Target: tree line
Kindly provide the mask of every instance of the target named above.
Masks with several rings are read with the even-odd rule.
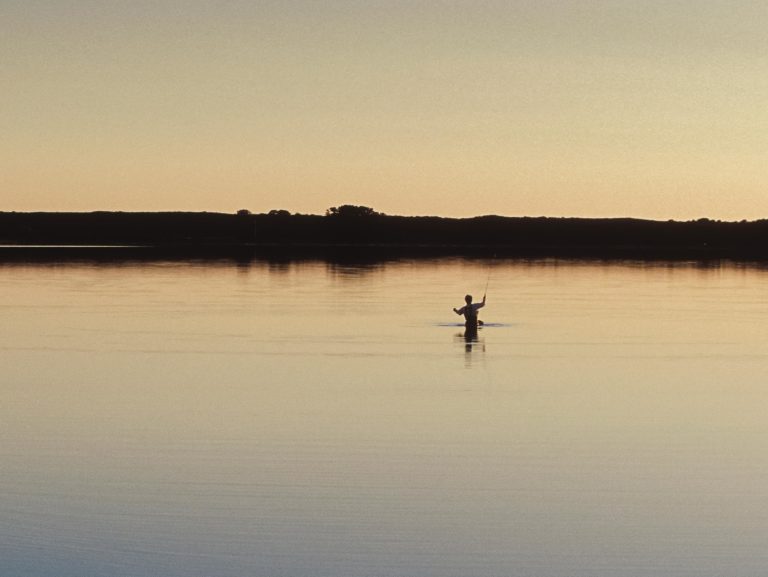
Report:
[[[659,221],[625,218],[598,219],[576,218],[480,216],[469,218],[448,218],[432,216],[396,216],[383,214],[365,206],[343,205],[329,208],[324,215],[297,214],[281,209],[258,214],[243,209],[234,214],[199,212],[148,212],[34,213],[0,212],[0,244],[103,245],[125,244],[151,246],[242,246],[258,247],[263,251],[328,246],[354,248],[361,252],[378,247],[405,254],[422,250],[437,254],[459,254],[471,252],[515,255],[550,256],[705,257],[768,258],[768,220],[724,222],[707,219],[691,221]]]

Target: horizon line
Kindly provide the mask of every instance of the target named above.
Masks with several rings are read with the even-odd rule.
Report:
[[[768,217],[763,218],[731,220],[707,217],[688,218],[684,220],[673,218],[651,218],[631,216],[601,216],[527,215],[480,214],[472,216],[445,216],[434,214],[422,214],[414,215],[392,214],[373,210],[373,215],[378,216],[405,218],[438,218],[450,220],[469,220],[481,218],[530,219],[575,220],[626,220],[656,222],[674,222],[681,223],[704,222],[727,223],[740,224],[765,221]],[[273,213],[288,213],[287,216],[305,216],[326,217],[327,214],[292,212],[286,209],[271,209],[265,212],[254,212],[248,209],[240,209],[228,212],[213,210],[111,210],[97,209],[95,210],[0,210],[0,214],[77,214],[81,215],[96,214],[207,214],[223,215],[267,216]],[[363,206],[361,205],[339,205],[343,206]]]

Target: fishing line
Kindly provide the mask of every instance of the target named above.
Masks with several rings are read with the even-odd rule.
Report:
[[[484,292],[484,298],[487,294],[487,292],[491,276],[492,270],[492,266],[491,266],[493,261],[490,262],[492,263],[489,263],[487,279]],[[493,259],[495,259],[497,254],[493,254]]]

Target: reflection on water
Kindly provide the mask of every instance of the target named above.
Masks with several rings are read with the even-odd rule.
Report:
[[[474,329],[465,327],[462,332],[458,333],[455,338],[463,345],[465,353],[465,366],[468,368],[472,367],[473,361],[477,355],[485,352],[485,339],[480,336],[480,330],[476,328]],[[473,351],[475,354],[473,357]]]
[[[4,331],[0,332],[0,461],[0,574],[29,577],[310,575],[465,576],[761,575],[768,571],[768,420],[768,329],[764,269],[742,265],[529,262],[452,260],[367,264],[319,262],[186,262],[23,264],[0,266]],[[451,309],[457,295],[481,292],[492,269],[483,329],[467,336]]]

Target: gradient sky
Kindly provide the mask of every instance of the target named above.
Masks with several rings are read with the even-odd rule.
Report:
[[[763,0],[588,0],[364,1],[0,0],[0,210],[190,210],[263,212],[276,208],[312,214],[343,203],[363,204],[389,214],[603,216],[687,219],[705,217],[731,220],[768,218],[768,4]]]

